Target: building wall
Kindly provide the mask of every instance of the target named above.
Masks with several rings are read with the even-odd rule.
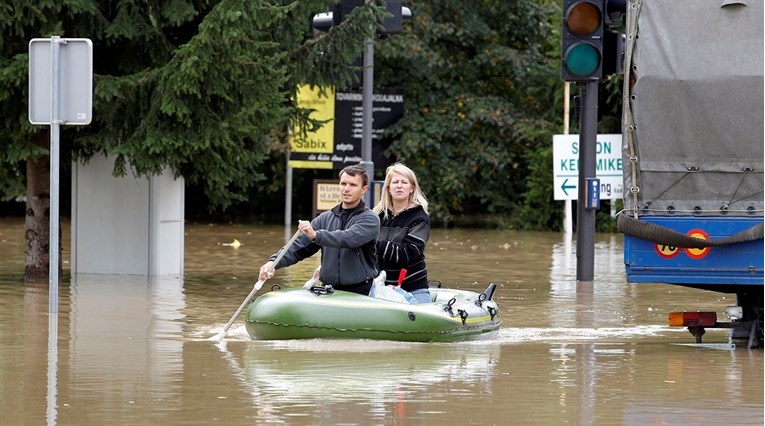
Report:
[[[72,209],[71,266],[73,274],[84,273],[165,276],[183,276],[183,245],[184,185],[182,179],[174,179],[171,172],[149,178],[132,176],[118,177],[112,176],[113,158],[97,156],[85,164],[76,162],[72,166]]]

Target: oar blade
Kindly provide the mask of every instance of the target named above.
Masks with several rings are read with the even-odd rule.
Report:
[[[205,340],[212,341],[220,342],[226,335],[226,330],[224,330],[211,337]]]
[[[245,299],[234,314],[221,332],[208,339],[209,340],[221,341],[225,336],[230,327],[249,301],[264,284],[265,280],[257,281],[249,295]],[[282,249],[272,264],[275,265],[279,262],[286,252],[288,248],[292,245],[301,233],[297,231]],[[272,266],[271,273],[273,270]]]

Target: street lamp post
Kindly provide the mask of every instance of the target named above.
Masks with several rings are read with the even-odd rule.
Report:
[[[373,123],[374,71],[374,38],[368,38],[364,40],[365,46],[363,57],[362,90],[362,118],[361,165],[367,173],[371,182],[374,178],[374,164],[372,158]],[[329,31],[333,25],[337,25],[356,7],[360,6],[364,3],[370,3],[372,0],[343,0],[334,8],[333,12],[316,14],[313,19],[313,25],[317,30]],[[401,24],[403,19],[411,19],[412,14],[409,8],[401,6],[401,0],[388,0],[386,3],[387,11],[393,15],[383,21],[384,31],[380,32],[384,35],[396,34],[401,32]],[[373,200],[371,191],[367,191],[364,198],[365,204],[371,208]]]

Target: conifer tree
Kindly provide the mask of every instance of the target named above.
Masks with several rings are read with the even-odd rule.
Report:
[[[262,167],[268,157],[274,129],[286,128],[290,118],[302,116],[293,103],[293,92],[298,82],[347,84],[354,76],[352,61],[362,52],[364,39],[373,36],[385,13],[380,1],[356,9],[348,19],[328,33],[314,37],[311,25],[313,14],[331,10],[334,0],[147,0],[139,2],[127,0],[43,0],[31,1],[1,0],[0,5],[0,115],[4,149],[0,151],[0,196],[8,199],[26,194],[27,280],[47,278],[49,184],[47,127],[28,124],[28,42],[37,37],[90,38],[94,47],[94,79],[93,122],[80,128],[61,127],[62,158],[70,158],[62,152],[69,149],[73,158],[84,161],[95,155],[115,155],[114,174],[142,176],[160,172],[167,167],[191,184],[201,184],[211,204],[223,207],[246,196],[246,191],[263,178]]]

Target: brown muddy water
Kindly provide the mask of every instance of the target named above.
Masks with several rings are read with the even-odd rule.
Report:
[[[239,317],[221,343],[207,339],[220,332],[253,287],[259,266],[295,231],[276,226],[186,224],[185,277],[156,279],[137,276],[85,275],[64,278],[59,291],[59,314],[49,315],[48,283],[24,284],[23,221],[0,218],[0,423],[10,425],[218,425],[263,424],[312,425],[507,425],[763,425],[763,350],[730,345],[726,330],[708,330],[700,347],[686,330],[667,327],[668,311],[706,309],[719,312],[735,302],[735,296],[658,284],[626,284],[621,235],[597,235],[594,283],[577,285],[575,241],[568,242],[563,234],[465,229],[434,229],[426,251],[430,277],[449,287],[482,290],[493,281],[503,320],[500,331],[478,341],[447,343],[403,343],[350,340],[251,341]],[[264,285],[301,286],[318,262],[318,257],[279,272]],[[68,228],[65,223],[63,265],[69,267]],[[236,249],[226,244],[236,239],[243,244]]]

